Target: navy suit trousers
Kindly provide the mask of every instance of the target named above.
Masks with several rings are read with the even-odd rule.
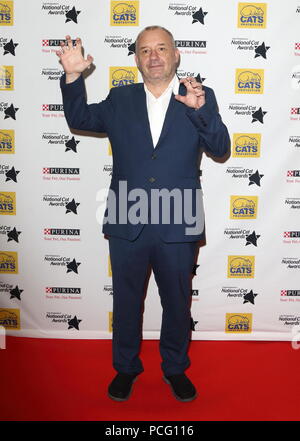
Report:
[[[196,261],[198,248],[198,242],[181,242],[167,243],[162,241],[158,234],[156,225],[146,224],[137,238],[133,241],[112,236],[108,236],[112,272],[113,290],[113,366],[118,372],[129,373],[141,373],[144,369],[139,355],[142,336],[142,328],[144,304],[148,282],[152,269],[158,288],[162,309],[162,316],[160,340],[160,352],[162,359],[161,367],[165,375],[181,374],[189,365],[188,349],[191,333],[191,289],[194,265]]]

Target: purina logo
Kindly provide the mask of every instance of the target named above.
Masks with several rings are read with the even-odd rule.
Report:
[[[288,170],[286,173],[286,182],[290,184],[291,183],[300,183],[300,170]]]
[[[294,55],[296,56],[300,56],[300,42],[296,42],[298,43],[294,43]]]
[[[0,66],[0,91],[10,91],[14,90],[14,67],[12,66],[7,66],[4,65]]]
[[[300,290],[290,290],[284,289],[280,291],[280,296],[283,297],[300,297]],[[300,301],[300,299],[295,299],[298,301]]]
[[[228,260],[227,277],[230,278],[254,278],[255,266],[255,256],[228,256]]]
[[[138,68],[136,67],[132,67],[128,66],[126,67],[110,67],[109,72],[109,88],[116,87],[124,86],[136,83],[138,82]]]
[[[236,69],[235,89],[235,93],[259,94],[262,94],[264,90],[264,69]]]
[[[14,192],[1,192],[0,195],[0,215],[15,215],[16,213],[16,193]]]
[[[266,28],[267,14],[267,3],[238,3],[238,20],[237,24],[238,28]]]
[[[81,288],[75,287],[46,287],[45,290],[45,294],[47,299],[56,299],[75,300],[82,299],[81,290]]]
[[[230,219],[257,219],[258,200],[258,196],[230,196]]]
[[[254,51],[254,59],[263,57],[261,58],[267,59],[267,52],[270,48],[270,46],[266,46],[264,41],[261,43],[257,40],[252,40],[248,38],[242,37],[244,38],[232,38],[231,45],[237,50],[246,54],[252,54]]]
[[[44,239],[48,241],[78,242],[81,240],[80,237],[80,229],[64,228],[44,228],[43,232],[44,234]]]
[[[283,234],[283,243],[290,244],[300,244],[300,231],[285,231]]]
[[[45,112],[63,112],[63,104],[42,104],[42,111]]]
[[[136,1],[130,1],[126,2],[126,1],[121,2],[117,1],[113,1],[111,0],[110,23],[111,26],[139,26],[139,1],[135,0]]]
[[[290,120],[293,121],[300,121],[300,107],[292,107],[290,110]]]
[[[0,26],[12,26],[14,23],[14,5],[12,0],[9,1],[5,0],[1,0],[0,3]]]
[[[44,167],[42,170],[44,180],[63,181],[80,181],[80,169],[78,168],[60,167]]]
[[[207,54],[207,50],[206,49],[207,45],[207,41],[203,40],[175,40],[175,45],[181,54],[187,54],[192,55],[190,54],[196,55],[203,54]]]
[[[14,154],[15,152],[15,136],[14,130],[12,130],[0,129],[0,153],[7,154]]]
[[[233,157],[245,157],[249,158],[254,157],[260,157],[261,143],[261,134],[255,133],[233,133],[233,138],[232,147],[233,145],[232,154]]]
[[[64,40],[65,44],[67,43],[64,37],[60,39],[42,39],[41,44],[42,42],[42,53],[56,53],[56,52],[60,46],[60,42]],[[73,39],[72,40],[73,45],[75,45],[77,40]]]

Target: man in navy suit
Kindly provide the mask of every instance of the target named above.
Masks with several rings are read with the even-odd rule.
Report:
[[[93,59],[90,55],[83,59],[81,40],[77,39],[74,47],[69,35],[61,45],[61,50],[57,52],[65,71],[61,81],[65,115],[70,128],[107,133],[112,145],[113,161],[113,172],[104,220],[103,231],[108,236],[113,278],[113,365],[117,372],[108,389],[109,397],[118,402],[129,399],[134,381],[144,369],[139,355],[142,332],[143,303],[147,278],[151,267],[158,287],[163,312],[160,339],[160,349],[164,382],[169,384],[174,395],[179,401],[191,401],[197,397],[196,389],[184,372],[190,364],[188,355],[191,327],[191,281],[199,240],[203,235],[204,226],[201,187],[199,177],[199,159],[202,148],[214,156],[222,157],[229,151],[230,143],[228,132],[220,117],[213,90],[203,86],[193,78],[178,79],[176,75],[180,54],[169,31],[159,26],[150,26],[141,31],[137,37],[135,60],[144,82],[111,89],[107,99],[97,104],[87,104],[83,79],[81,73],[91,65]]]

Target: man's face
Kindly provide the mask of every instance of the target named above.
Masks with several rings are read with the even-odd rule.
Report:
[[[144,81],[152,82],[167,81],[171,81],[175,73],[179,59],[179,51],[173,46],[171,38],[164,30],[158,29],[154,30],[144,31],[140,36],[136,50],[136,54],[135,58],[137,66],[143,77]]]

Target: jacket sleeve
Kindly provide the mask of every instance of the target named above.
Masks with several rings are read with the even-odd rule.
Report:
[[[218,107],[214,92],[211,88],[205,87],[205,93],[206,103],[198,110],[190,109],[192,108],[187,109],[187,114],[197,129],[201,140],[201,146],[208,152],[214,156],[221,157],[225,155],[230,148],[230,139],[227,128],[223,122],[218,111]]]
[[[85,87],[83,78],[81,75],[78,79],[71,83],[66,84],[65,79],[65,73],[60,80],[60,85],[62,93],[64,113],[68,124],[70,128],[95,132],[103,132],[107,133],[111,124],[113,113],[113,108],[111,96],[111,91],[105,100],[99,103],[93,104],[87,104]]]

